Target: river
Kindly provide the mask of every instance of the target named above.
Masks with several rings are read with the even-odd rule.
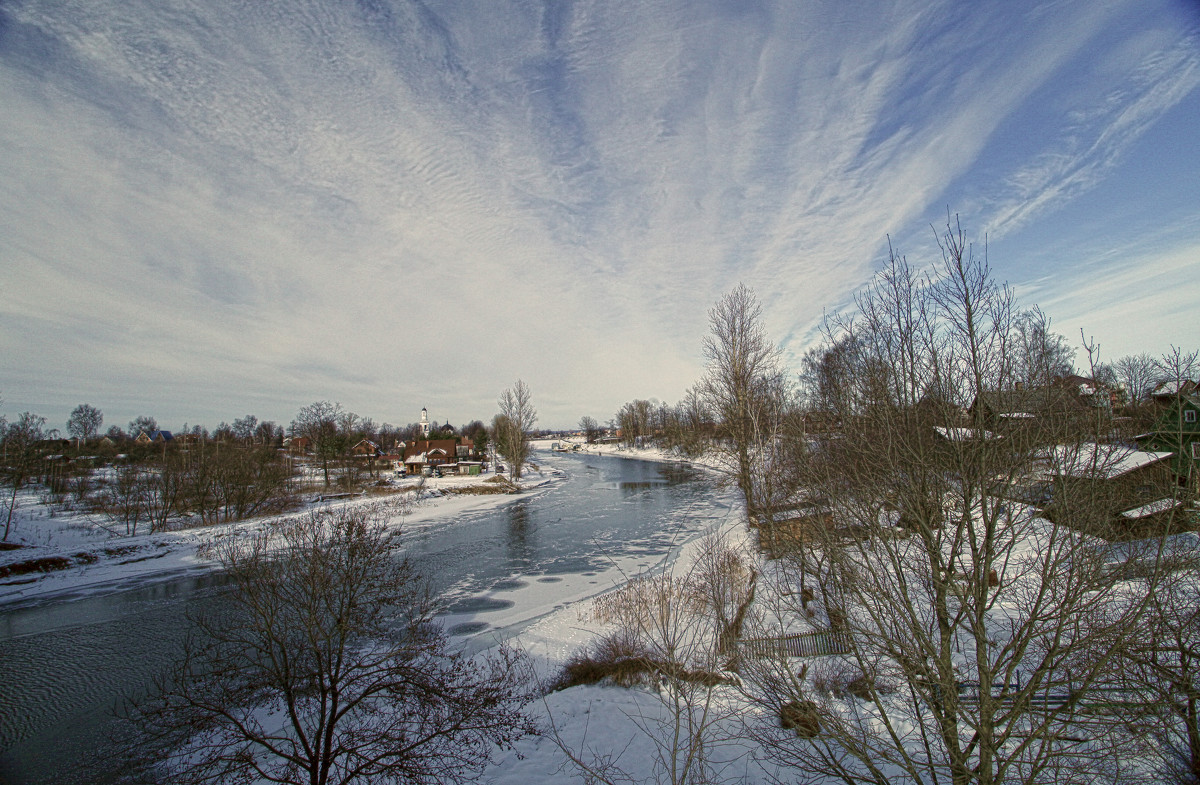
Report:
[[[563,480],[503,504],[408,529],[404,537],[407,554],[445,603],[444,626],[463,647],[478,649],[510,636],[541,615],[610,588],[631,573],[656,567],[679,545],[709,529],[729,513],[704,475],[688,467],[599,456],[539,455],[567,475]],[[0,610],[0,783],[103,783],[115,780],[117,762],[105,753],[117,726],[115,708],[125,697],[145,690],[159,670],[177,656],[189,625],[188,613],[215,607],[222,601],[223,581],[219,574],[174,577],[94,596]]]

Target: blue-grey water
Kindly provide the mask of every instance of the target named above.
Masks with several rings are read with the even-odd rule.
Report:
[[[454,635],[503,636],[507,631],[489,619],[489,611],[508,609],[521,589],[537,583],[542,596],[571,578],[601,573],[616,561],[649,567],[661,561],[673,547],[703,531],[726,513],[703,476],[688,467],[593,456],[554,455],[546,460],[567,472],[566,479],[543,491],[513,497],[511,502],[406,533],[407,554],[447,603],[447,624]],[[0,783],[102,783],[114,780],[119,762],[107,753],[116,724],[114,709],[124,697],[146,689],[155,673],[178,656],[189,613],[220,605],[223,588],[220,574],[172,577],[107,594],[0,609]]]

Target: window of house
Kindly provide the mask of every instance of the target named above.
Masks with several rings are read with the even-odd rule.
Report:
[[[1193,459],[1200,460],[1200,441],[1191,443],[1191,453]]]
[[[1196,422],[1197,414],[1196,410],[1192,409],[1189,409],[1184,412],[1184,421],[1190,423]]]

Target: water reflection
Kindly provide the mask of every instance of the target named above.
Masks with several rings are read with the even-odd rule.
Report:
[[[508,528],[507,546],[509,558],[515,567],[525,568],[533,559],[534,549],[531,539],[534,527],[531,522],[530,513],[526,503],[520,502],[509,506],[506,511]]]

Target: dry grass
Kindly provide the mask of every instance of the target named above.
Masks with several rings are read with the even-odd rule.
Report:
[[[450,494],[475,495],[484,495],[505,494],[513,492],[513,486],[509,485],[498,484],[482,485],[443,488],[442,492]],[[487,483],[494,483],[494,480],[488,480]]]
[[[576,686],[608,682],[625,688],[657,682],[660,677],[708,686],[731,683],[730,679],[722,674],[702,669],[689,669],[677,663],[666,662],[653,657],[630,631],[622,630],[599,639],[590,646],[572,655],[547,690],[552,692]]]

